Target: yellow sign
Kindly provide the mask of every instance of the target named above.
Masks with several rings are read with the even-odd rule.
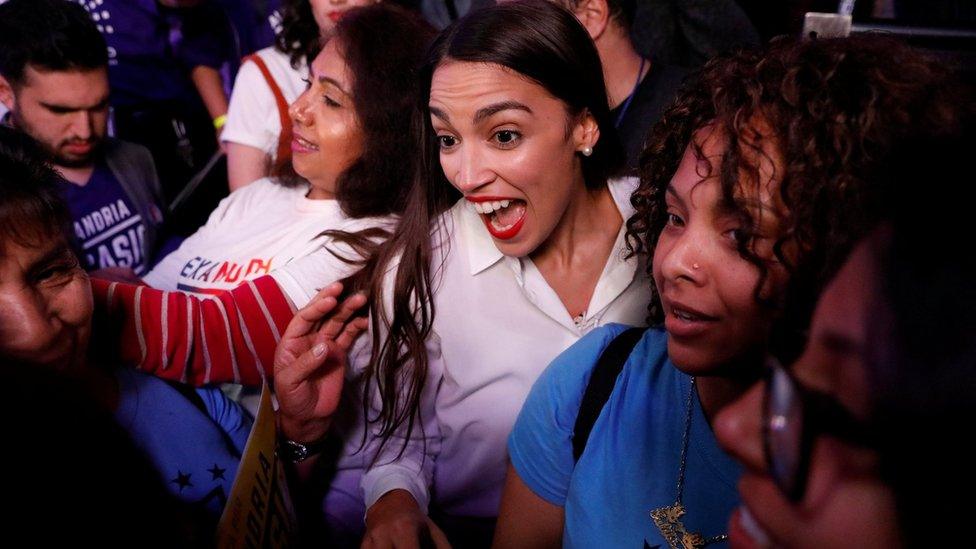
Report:
[[[216,546],[221,549],[285,548],[296,546],[296,521],[283,469],[275,451],[277,442],[276,423],[268,387],[265,382],[262,391],[260,407],[244,451],[235,481],[217,529]]]

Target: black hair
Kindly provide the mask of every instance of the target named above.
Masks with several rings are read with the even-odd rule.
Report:
[[[931,516],[947,524],[964,524],[969,518],[971,506],[958,503],[976,488],[976,473],[973,469],[968,437],[976,412],[976,256],[970,252],[975,235],[970,204],[957,196],[973,179],[966,160],[976,148],[976,135],[971,128],[961,136],[911,140],[901,148],[888,172],[894,191],[891,218],[869,241],[877,272],[873,305],[864,321],[868,327],[867,362],[872,422],[878,434],[881,474],[894,493],[902,536],[909,548],[957,544],[959,533],[933,528],[918,517]],[[920,194],[920,185],[927,181],[937,185],[940,191]]]
[[[8,127],[0,126],[0,242],[11,240],[25,247],[37,245],[39,240],[55,235],[68,235],[71,218],[60,189],[61,178],[48,164],[49,159],[37,142],[22,132]]]
[[[406,182],[413,172],[413,165],[421,155],[414,133],[412,114],[418,91],[418,72],[424,53],[436,34],[435,29],[418,15],[396,5],[383,3],[351,10],[338,22],[331,40],[336,40],[340,53],[354,78],[351,92],[357,118],[363,133],[363,152],[357,160],[341,174],[337,182],[336,197],[345,213],[353,218],[403,212],[409,186]]]
[[[275,37],[275,48],[289,56],[289,60],[293,68],[297,68],[303,63],[309,63],[317,54],[321,48],[320,30],[314,18],[309,0],[284,0],[280,11],[282,31]]]
[[[10,0],[0,6],[0,74],[14,86],[22,83],[27,65],[46,71],[93,70],[108,66],[108,55],[105,40],[84,8],[77,3],[66,0]]]

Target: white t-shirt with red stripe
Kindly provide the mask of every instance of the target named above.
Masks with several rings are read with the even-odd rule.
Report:
[[[219,204],[203,227],[184,241],[179,248],[160,261],[144,278],[145,283],[155,288],[209,294],[234,288],[244,282],[269,273],[295,259],[309,254],[321,247],[324,241],[320,234],[326,230],[343,228],[350,220],[342,211],[336,200],[315,200],[307,198],[308,185],[288,188],[276,183],[271,178],[263,178],[232,193]]]

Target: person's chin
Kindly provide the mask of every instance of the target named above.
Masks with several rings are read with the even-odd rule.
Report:
[[[775,546],[769,535],[759,524],[752,515],[748,508],[744,506],[741,506],[735,510],[730,518],[728,527],[729,533],[729,544],[732,549],[760,549]]]
[[[57,165],[69,168],[82,168],[90,166],[94,163],[96,157],[100,150],[98,147],[92,147],[90,151],[84,154],[77,154],[67,153],[63,151],[55,155],[55,161]]]
[[[703,340],[691,341],[668,334],[668,354],[671,361],[677,369],[689,375],[702,375],[709,374],[716,362],[716,358],[710,350],[710,346]]]

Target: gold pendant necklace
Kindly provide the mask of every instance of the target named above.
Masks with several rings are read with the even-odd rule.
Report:
[[[724,534],[707,538],[698,533],[687,531],[680,518],[687,512],[682,503],[683,485],[690,434],[693,400],[695,389],[695,378],[692,376],[686,407],[686,415],[676,492],[676,501],[671,505],[654,509],[649,513],[652,519],[671,549],[700,549],[712,543],[728,540],[728,535]]]

